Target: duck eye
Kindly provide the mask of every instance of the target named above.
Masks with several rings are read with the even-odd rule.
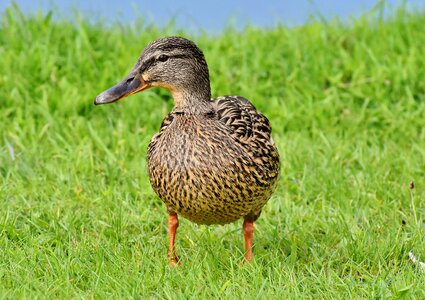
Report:
[[[159,56],[158,59],[160,62],[164,62],[168,60],[169,56],[168,56],[164,54],[163,54]]]

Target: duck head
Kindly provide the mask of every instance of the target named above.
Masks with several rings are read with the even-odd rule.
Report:
[[[210,85],[208,67],[202,52],[192,41],[181,37],[165,37],[157,40],[148,45],[143,51],[135,65],[126,77],[119,83],[98,95],[94,101],[95,105],[112,103],[149,88],[152,87],[162,87],[169,90],[172,94],[175,102],[175,107],[189,107],[199,102],[210,100]]]

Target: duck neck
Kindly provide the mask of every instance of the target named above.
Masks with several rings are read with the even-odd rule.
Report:
[[[172,95],[174,99],[174,111],[186,112],[195,115],[205,113],[211,110],[211,95],[209,85],[207,89],[197,89],[193,91],[185,89],[186,90],[177,90],[171,91]]]

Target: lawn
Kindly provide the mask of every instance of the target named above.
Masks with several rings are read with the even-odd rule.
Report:
[[[378,10],[353,21],[313,21],[300,27],[248,28],[240,32],[229,27],[218,35],[187,34],[170,26],[162,29],[141,21],[133,25],[95,23],[76,18],[74,22],[59,21],[49,14],[26,17],[14,6],[0,16],[0,298],[122,298],[143,297],[183,299],[202,298],[270,299],[275,298],[371,298],[404,297],[421,299],[425,297],[425,274],[407,258],[410,250],[421,260],[425,260],[424,222],[425,212],[425,11],[396,10],[383,20]],[[265,208],[256,226],[253,264],[241,266],[244,248],[240,222],[224,226],[199,226],[181,218],[176,248],[183,263],[179,268],[169,267],[166,254],[168,244],[166,211],[163,204],[150,187],[146,167],[146,150],[150,139],[173,104],[169,94],[163,90],[151,89],[113,105],[93,106],[93,97],[119,80],[130,70],[144,46],[159,36],[177,34],[192,38],[203,49],[210,68],[213,96],[232,94],[246,96],[270,119],[282,161],[281,177],[277,190]]]

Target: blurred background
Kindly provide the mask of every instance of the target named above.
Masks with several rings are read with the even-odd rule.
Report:
[[[420,261],[425,261],[425,0],[341,0],[255,1],[249,0],[181,1],[0,0],[0,299],[228,299],[389,299],[425,299],[425,278],[408,258],[411,250]],[[240,268],[243,252],[241,222],[215,227],[197,226],[181,217],[177,248],[183,264],[178,270],[167,266],[167,220],[165,207],[150,186],[146,164],[147,146],[173,104],[170,94],[162,89],[150,89],[109,106],[93,106],[93,97],[122,79],[132,67],[144,46],[159,36],[177,34],[193,39],[204,52],[210,70],[212,96],[239,95],[246,97],[268,117],[273,127],[273,137],[282,159],[281,177],[276,191],[256,224],[254,265]]]
[[[312,17],[329,20],[336,17],[345,20],[357,17],[379,5],[385,3],[387,10],[399,6],[404,6],[410,10],[424,7],[425,0],[389,0],[385,1],[369,0],[353,0],[349,1],[331,0],[315,0],[283,1],[275,0],[267,1],[260,3],[254,0],[236,1],[204,1],[186,0],[174,1],[158,0],[154,1],[144,0],[123,1],[117,0],[93,0],[89,1],[81,0],[39,0],[35,1],[29,0],[1,0],[0,5],[0,13],[6,9],[11,3],[16,3],[25,14],[30,14],[36,11],[47,12],[51,10],[55,11],[55,17],[68,18],[73,17],[77,13],[84,16],[93,21],[132,23],[140,17],[160,26],[164,26],[173,22],[176,27],[197,32],[202,31],[217,32],[229,25],[240,29],[247,25],[252,25],[262,27],[269,27],[281,23],[290,26],[301,25],[309,21]]]

